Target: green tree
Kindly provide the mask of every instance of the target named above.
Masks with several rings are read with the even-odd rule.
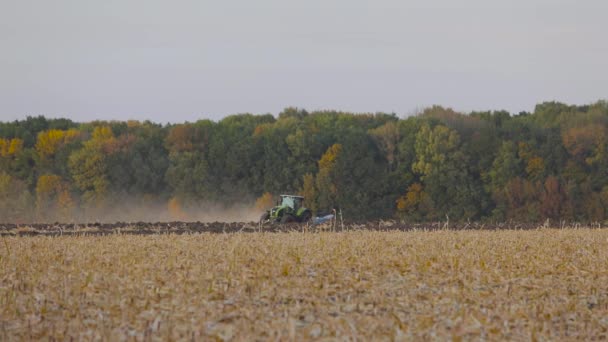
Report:
[[[110,127],[106,126],[99,126],[94,129],[91,139],[85,142],[82,148],[73,152],[70,156],[68,162],[70,172],[75,185],[82,193],[83,200],[88,208],[99,208],[104,205],[107,198],[109,188],[107,156],[115,151],[115,138]]]
[[[413,166],[413,171],[420,175],[425,191],[433,202],[436,211],[428,216],[427,219],[436,219],[443,218],[445,214],[454,219],[477,219],[480,214],[479,199],[481,195],[480,185],[475,183],[468,170],[469,160],[460,148],[460,137],[458,133],[443,125],[439,125],[432,128],[425,124],[417,135],[415,143],[417,159]]]

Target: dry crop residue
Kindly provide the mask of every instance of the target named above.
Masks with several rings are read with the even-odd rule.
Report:
[[[76,237],[2,237],[0,244],[0,340],[48,339],[146,339],[303,340],[330,337],[383,340],[464,338],[503,339],[606,339],[608,326],[608,230],[596,229],[561,230],[541,229],[528,231],[472,231],[297,233],[220,234]]]

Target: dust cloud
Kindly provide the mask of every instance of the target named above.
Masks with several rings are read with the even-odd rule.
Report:
[[[174,221],[195,222],[245,222],[258,221],[263,211],[255,207],[254,203],[235,203],[230,205],[206,202],[182,204],[175,200],[164,202],[156,200],[134,199],[121,198],[108,201],[101,205],[63,209],[53,206],[43,211],[35,210],[27,214],[18,222],[2,222],[6,223],[90,223],[94,222],[101,223],[130,222],[170,222]]]
[[[214,222],[242,222],[257,221],[261,215],[260,211],[255,209],[253,205],[239,204],[232,205],[228,207],[222,205],[211,203],[192,205],[183,208],[177,213],[166,205],[151,205],[139,206],[127,205],[123,208],[111,210],[96,217],[90,217],[97,222],[133,222],[137,221],[150,222],[187,221]]]

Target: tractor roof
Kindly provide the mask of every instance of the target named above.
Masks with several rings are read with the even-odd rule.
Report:
[[[287,197],[302,198],[302,199],[305,197],[297,195],[291,195],[283,194],[279,196],[283,197]]]

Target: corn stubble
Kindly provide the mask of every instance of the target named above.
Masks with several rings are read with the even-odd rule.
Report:
[[[5,341],[30,339],[127,340],[287,340],[329,339],[348,340],[474,339],[503,340],[606,339],[608,326],[608,230],[590,229],[565,230],[541,229],[532,231],[482,231],[384,232],[218,234],[85,237],[5,237],[0,245],[0,339]]]

